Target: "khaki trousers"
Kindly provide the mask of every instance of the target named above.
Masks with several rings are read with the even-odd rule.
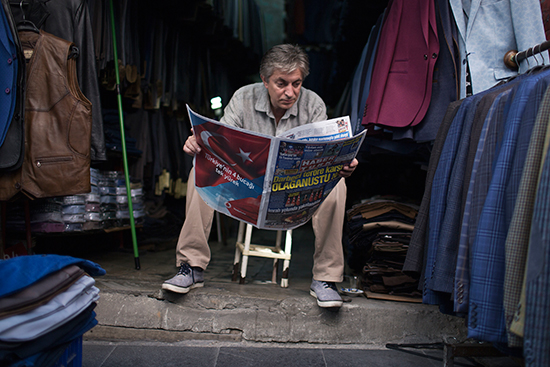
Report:
[[[342,238],[345,210],[345,204],[347,191],[345,182],[342,178],[312,217],[312,226],[315,237],[315,249],[313,259],[313,279],[320,281],[337,282],[343,281],[344,261]],[[176,249],[176,266],[186,261],[190,266],[204,269],[208,266],[211,255],[208,240],[211,230],[214,212],[202,199],[195,188],[194,181],[194,168],[189,175],[186,200],[186,217],[178,241]]]

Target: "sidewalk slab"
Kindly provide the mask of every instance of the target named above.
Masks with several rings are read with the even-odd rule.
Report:
[[[356,344],[382,346],[386,343],[420,343],[441,342],[444,338],[455,337],[460,340],[467,338],[463,319],[442,314],[437,307],[416,303],[368,299],[364,296],[344,298],[344,306],[338,310],[318,308],[315,298],[309,295],[311,276],[313,245],[306,230],[295,230],[288,288],[266,281],[271,278],[272,259],[250,257],[246,285],[231,281],[235,247],[231,239],[225,246],[215,241],[211,242],[212,260],[205,272],[205,286],[181,295],[161,290],[162,282],[176,274],[174,243],[140,254],[141,270],[135,270],[133,254],[122,251],[105,252],[88,257],[102,266],[108,273],[104,276],[96,278],[96,285],[101,291],[96,313],[99,324],[85,336],[92,339],[136,340],[137,338],[168,341],[197,339],[238,340],[257,342],[333,344]],[[345,282],[337,287],[348,287]]]

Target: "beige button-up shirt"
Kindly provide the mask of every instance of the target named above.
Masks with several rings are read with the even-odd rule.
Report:
[[[266,135],[275,136],[295,127],[314,122],[322,121],[327,119],[326,106],[322,99],[314,92],[303,87],[301,89],[300,94],[295,104],[289,109],[285,113],[277,125],[274,116],[272,112],[268,92],[263,83],[255,83],[240,88],[235,93],[224,110],[224,115],[220,121],[226,124]]]

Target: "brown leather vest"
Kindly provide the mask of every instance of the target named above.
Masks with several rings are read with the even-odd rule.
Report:
[[[25,155],[22,167],[16,171],[0,175],[0,200],[8,200],[21,191],[32,198],[40,198],[85,193],[90,191],[90,156],[92,115],[90,102],[82,93],[78,85],[76,70],[76,62],[74,58],[68,59],[70,48],[73,44],[43,31],[39,33],[25,31],[19,33],[25,56],[30,59],[27,65],[27,75],[25,103]]]

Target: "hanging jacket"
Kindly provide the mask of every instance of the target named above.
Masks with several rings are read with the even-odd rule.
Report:
[[[75,58],[69,58],[73,44],[43,31],[38,32],[24,31],[19,34],[25,57],[28,58],[25,103],[25,156],[21,169],[0,176],[0,200],[8,200],[18,193],[23,192],[33,198],[39,198],[79,194],[90,192],[90,149],[92,116],[91,103],[80,91],[77,80]]]
[[[393,0],[388,6],[386,16],[381,31],[372,77],[369,94],[366,101],[362,123],[366,128],[372,128],[372,124],[393,127],[414,126],[421,122],[425,115],[431,98],[433,74],[434,67],[438,57],[439,47],[434,2],[426,0]]]
[[[0,37],[2,40],[2,50],[0,58],[3,62],[2,72],[0,74],[0,78],[3,91],[0,110],[2,110],[0,123],[4,126],[3,133],[5,133],[4,139],[0,145],[0,172],[11,171],[20,168],[23,160],[24,148],[24,136],[23,132],[24,122],[24,98],[25,64],[15,22],[12,16],[9,5],[8,0],[2,0],[2,27],[0,27]]]
[[[7,132],[11,123],[14,114],[16,103],[16,95],[18,65],[15,59],[17,50],[6,14],[2,11],[0,15],[0,60],[2,60],[0,67],[1,85],[4,92],[0,94],[0,147],[3,143]]]
[[[489,89],[500,82],[518,74],[518,72],[509,70],[503,62],[504,55],[511,50],[523,51],[546,40],[541,12],[541,0],[503,0],[499,1],[473,0],[468,1],[456,0],[450,0],[451,7],[455,18],[459,34],[460,70],[460,99],[467,96],[467,86],[466,72],[469,67],[471,82],[471,87],[474,94]],[[520,74],[542,62],[541,55],[545,55],[545,62],[548,63],[548,55],[546,51],[537,58],[531,57],[520,64]]]
[[[80,49],[80,56],[76,63],[79,87],[83,93],[92,103],[92,117],[91,160],[103,161],[107,160],[101,112],[101,104],[99,86],[96,68],[96,55],[94,49],[94,40],[89,8],[87,0],[25,0],[22,9],[20,0],[9,0],[11,11],[16,22],[26,19],[31,21],[39,28],[58,37],[74,43]]]

